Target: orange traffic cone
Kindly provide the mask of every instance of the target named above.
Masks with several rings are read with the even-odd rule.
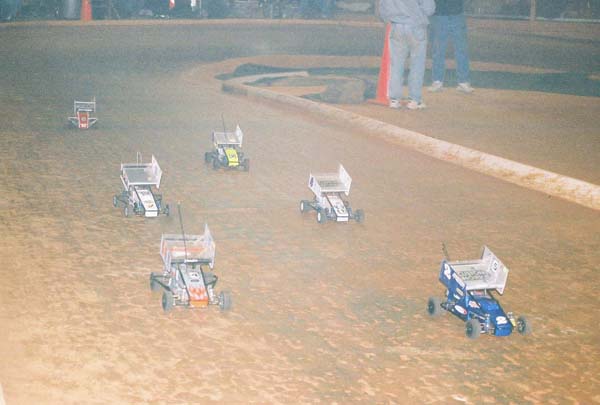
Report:
[[[386,28],[383,51],[376,93],[376,98],[368,101],[378,104],[389,105],[389,86],[391,65],[390,62],[390,55],[389,42],[391,30],[391,24],[387,23]]]
[[[91,1],[89,0],[82,0],[81,9],[81,13],[80,17],[81,21],[91,21],[92,19],[92,12]]]

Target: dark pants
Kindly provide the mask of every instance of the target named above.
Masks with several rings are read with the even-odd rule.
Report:
[[[13,20],[16,16],[21,6],[21,0],[0,0],[0,20],[9,21]]]

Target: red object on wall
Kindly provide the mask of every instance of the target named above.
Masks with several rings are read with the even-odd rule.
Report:
[[[80,20],[83,21],[91,21],[92,19],[92,13],[91,0],[82,0]]]

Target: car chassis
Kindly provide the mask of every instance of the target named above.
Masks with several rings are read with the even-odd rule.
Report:
[[[113,197],[113,206],[117,208],[120,204],[124,206],[123,211],[125,217],[129,217],[130,213],[146,217],[156,217],[160,214],[169,215],[170,210],[168,203],[163,206],[162,199],[162,195],[154,193],[153,186],[159,189],[162,176],[162,170],[153,154],[151,163],[142,163],[142,157],[138,151],[136,163],[122,163],[120,177],[124,190]]]
[[[214,149],[209,152],[205,152],[205,161],[208,165],[212,163],[213,169],[217,170],[222,167],[229,169],[242,169],[249,172],[249,159],[244,157],[244,154],[241,149],[244,135],[238,124],[235,131],[231,132],[224,131],[222,132],[213,131],[212,138]]]
[[[169,311],[175,306],[184,306],[198,308],[206,307],[210,305],[218,305],[221,310],[227,310],[231,308],[231,294],[224,290],[217,295],[214,290],[218,277],[210,271],[205,271],[202,266],[208,266],[212,271],[214,267],[215,253],[215,244],[207,224],[203,235],[163,234],[161,238],[160,253],[163,263],[163,273],[150,273],[150,287],[153,292],[163,289],[162,302],[162,307],[165,312]]]
[[[302,200],[300,203],[300,212],[304,213],[311,210],[317,211],[317,222],[322,224],[330,220],[338,222],[348,222],[351,218],[360,223],[364,220],[364,212],[361,208],[353,211],[349,202],[342,195],[349,195],[352,180],[342,165],[340,164],[338,168],[338,172],[309,174],[309,178],[308,185],[315,196],[313,200]]]
[[[511,312],[505,313],[499,303],[491,294],[491,290],[496,290],[499,294],[503,294],[509,270],[488,247],[484,246],[482,251],[481,258],[477,260],[455,261],[443,260],[440,269],[439,280],[446,288],[446,297],[444,301],[434,297],[428,299],[427,312],[432,316],[440,315],[442,308],[466,322],[466,336],[472,339],[478,338],[483,333],[498,336],[509,336],[515,327],[520,334],[531,334],[531,325],[523,315],[516,320]]]

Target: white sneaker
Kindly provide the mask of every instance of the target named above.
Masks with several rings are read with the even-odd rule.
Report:
[[[411,100],[406,104],[406,108],[407,108],[410,110],[415,110],[424,109],[428,107],[422,102],[417,102],[413,100]]]
[[[456,89],[461,92],[469,94],[470,93],[474,92],[474,88],[467,82],[463,82],[465,83],[458,83],[458,85]]]
[[[443,82],[439,81],[434,81],[428,89],[429,92],[438,92],[443,90]]]
[[[390,98],[389,105],[390,108],[399,109],[402,107],[401,103],[399,99],[391,99]]]

